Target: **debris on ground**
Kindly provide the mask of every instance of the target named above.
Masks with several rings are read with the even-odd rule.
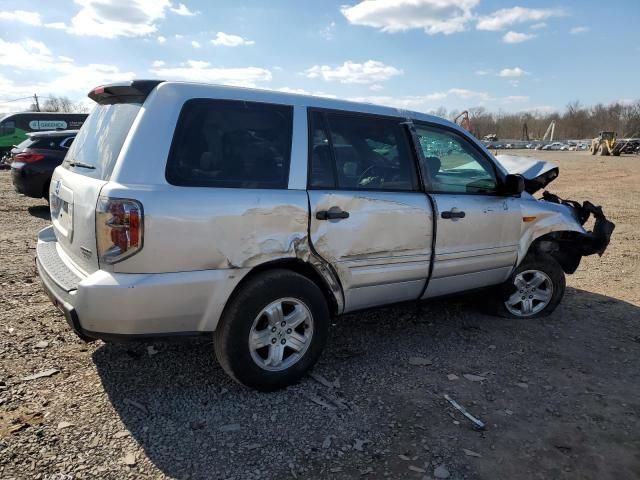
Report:
[[[474,457],[478,457],[478,458],[482,457],[482,455],[478,453],[468,449],[463,449],[464,454],[467,456]]]
[[[472,374],[463,374],[463,377],[470,381],[475,382],[482,382],[482,381],[486,380],[486,377],[478,375]]]
[[[145,406],[141,403],[131,399],[127,398],[124,398],[124,403],[133,407],[137,409],[146,415],[149,415],[149,411],[146,406]]]
[[[485,430],[485,424],[474,416],[467,412],[468,411],[449,396],[449,395],[445,394],[444,397],[451,405],[459,411],[474,424],[474,428],[481,430]]]
[[[434,469],[434,476],[438,479],[447,479],[450,477],[450,473],[448,469],[447,469],[445,465],[440,465]]]
[[[23,381],[28,381],[35,380],[40,378],[49,377],[57,373],[59,373],[59,369],[52,369],[54,368],[46,370],[27,376],[22,378]]]
[[[122,460],[125,465],[130,466],[135,466],[136,464],[136,456],[134,452],[129,452],[124,456]]]
[[[433,362],[427,358],[414,356],[414,357],[409,358],[409,364],[415,366],[428,366],[432,365]]]

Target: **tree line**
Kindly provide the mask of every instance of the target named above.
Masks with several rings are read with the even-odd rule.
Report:
[[[593,106],[583,106],[578,100],[568,104],[563,112],[544,113],[540,112],[523,112],[519,113],[489,112],[483,107],[472,108],[468,110],[472,128],[472,132],[476,137],[482,139],[485,135],[496,134],[499,139],[524,139],[523,131],[525,123],[530,140],[542,139],[552,120],[556,122],[554,139],[588,139],[596,136],[601,131],[616,131],[619,138],[631,137],[640,138],[640,100],[630,103],[597,104]],[[431,113],[446,118],[455,118],[459,112],[452,111],[448,115],[446,110],[442,108]]]

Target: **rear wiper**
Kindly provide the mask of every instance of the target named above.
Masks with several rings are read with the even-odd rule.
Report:
[[[81,162],[71,162],[67,165],[74,167],[78,167],[90,169],[95,169],[96,167],[92,165]]]

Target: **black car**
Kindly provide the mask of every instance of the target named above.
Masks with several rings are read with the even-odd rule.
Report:
[[[64,130],[33,133],[29,134],[29,138],[11,150],[11,168],[13,184],[17,192],[31,197],[48,199],[49,186],[53,171],[63,160],[78,131],[79,130]]]

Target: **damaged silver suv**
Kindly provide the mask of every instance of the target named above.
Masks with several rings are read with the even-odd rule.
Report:
[[[432,116],[377,106],[265,91],[186,83],[143,80],[97,87],[88,96],[97,103],[50,183],[52,225],[38,233],[37,265],[45,290],[76,333],[84,340],[200,334],[213,335],[219,364],[237,381],[257,389],[272,390],[294,383],[317,361],[325,344],[332,316],[396,302],[415,301],[489,286],[487,302],[497,314],[520,320],[548,315],[557,307],[565,290],[565,273],[574,273],[583,256],[604,252],[614,227],[596,206],[563,200],[547,192],[539,199],[533,196],[559,174],[556,166],[526,158],[492,156],[481,143],[453,123]],[[596,220],[591,232],[582,227],[592,214]]]

